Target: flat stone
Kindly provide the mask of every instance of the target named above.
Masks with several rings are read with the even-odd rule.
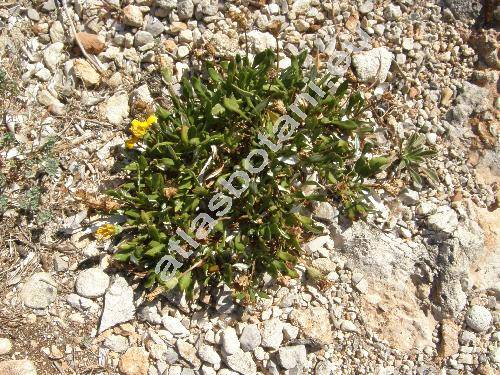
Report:
[[[57,285],[48,273],[41,272],[33,275],[29,278],[21,290],[20,296],[25,306],[35,309],[43,309],[47,307],[56,300],[57,294]]]
[[[177,13],[179,17],[180,20],[185,20],[189,19],[193,16],[194,10],[194,4],[192,0],[178,0],[177,3]]]
[[[113,351],[118,353],[122,353],[126,351],[129,347],[129,343],[127,338],[123,336],[117,335],[111,335],[106,338],[104,342],[104,346],[109,349]]]
[[[109,122],[115,125],[121,125],[124,120],[129,116],[129,99],[127,93],[116,93],[106,101],[103,107],[104,114]]]
[[[104,298],[104,307],[99,328],[99,333],[100,333],[118,324],[126,322],[133,319],[135,315],[135,308],[133,300],[133,291],[126,281],[123,277],[116,277],[107,291]]]
[[[229,368],[243,375],[255,375],[257,372],[256,364],[255,363],[250,352],[245,352],[241,349],[235,353],[225,357],[224,361]]]
[[[298,327],[303,335],[321,345],[329,344],[333,342],[333,335],[329,318],[328,310],[322,307],[315,307],[317,306],[301,310],[293,310],[290,315],[290,319],[291,323]]]
[[[101,78],[100,75],[88,61],[84,59],[76,59],[73,66],[74,72],[76,77],[82,81],[86,87],[94,86],[99,84]]]
[[[56,42],[46,47],[43,53],[43,59],[46,67],[53,72],[54,72],[58,64],[62,61],[64,57],[62,52],[65,46],[63,42]]]
[[[214,347],[205,344],[201,344],[198,350],[198,355],[203,361],[215,366],[220,365],[221,361],[221,357],[220,356],[217,352]]]
[[[108,275],[98,268],[90,268],[79,273],[76,279],[75,286],[77,292],[80,296],[88,298],[93,298],[102,296],[105,292],[109,285],[110,279]]]
[[[461,328],[450,319],[445,319],[442,321],[441,332],[441,338],[440,353],[442,357],[446,358],[458,353],[460,347],[458,337]]]
[[[458,216],[456,212],[451,207],[447,206],[442,206],[437,208],[435,212],[428,217],[427,222],[430,228],[437,231],[440,231],[451,234],[458,226]]]
[[[179,319],[167,315],[162,318],[162,323],[165,328],[173,335],[177,337],[184,337],[189,335],[189,331],[184,326]]]

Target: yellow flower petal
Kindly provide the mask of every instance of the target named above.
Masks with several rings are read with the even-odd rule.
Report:
[[[125,141],[125,145],[127,149],[131,149],[134,148],[134,147],[138,140],[139,139],[135,137],[131,137],[131,138]]]
[[[146,121],[147,124],[150,125],[157,122],[157,117],[154,115],[150,115]]]

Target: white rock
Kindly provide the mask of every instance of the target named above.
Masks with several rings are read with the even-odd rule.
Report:
[[[447,233],[451,233],[457,228],[458,224],[458,216],[456,212],[451,207],[447,206],[442,206],[437,208],[436,212],[429,216],[427,222],[430,228],[437,231],[441,231]]]
[[[64,43],[60,42],[57,42],[50,45],[44,50],[43,55],[43,59],[46,67],[53,72],[55,71],[58,64],[63,61],[64,57],[62,52],[64,48]]]
[[[104,108],[104,112],[106,117],[109,122],[115,125],[119,125],[129,116],[129,112],[128,95],[125,93],[116,93],[105,102]]]
[[[352,58],[352,63],[355,69],[357,78],[363,82],[370,82],[377,81],[381,83],[385,81],[391,65],[393,57],[392,53],[384,47],[379,47],[371,50],[353,53]]]
[[[399,196],[402,202],[408,205],[412,206],[418,204],[420,201],[419,193],[416,191],[407,188],[403,190]]]
[[[129,5],[124,8],[123,9],[123,20],[124,24],[129,26],[136,27],[141,27],[143,23],[143,16],[141,10],[138,6],[133,5]]]
[[[477,332],[484,332],[489,328],[492,323],[492,315],[488,309],[482,306],[474,305],[468,310],[466,315],[465,320],[468,326],[472,329]]]
[[[9,339],[5,338],[0,338],[0,355],[4,355],[10,353],[10,352],[12,349],[12,343]]]
[[[262,346],[266,348],[278,349],[283,340],[283,323],[277,318],[273,318],[268,320],[263,323],[262,334]]]
[[[311,5],[311,0],[294,0],[291,9],[291,11],[297,15],[304,14],[310,9]]]
[[[57,20],[52,23],[52,24],[49,30],[49,33],[52,43],[61,42],[65,43],[65,34],[63,26],[61,22]]]
[[[182,45],[178,47],[177,51],[177,55],[179,59],[182,59],[189,55],[190,52],[189,47],[185,46],[186,45]]]
[[[198,356],[204,361],[210,364],[215,365],[220,365],[221,361],[221,359],[215,348],[209,345],[203,344],[201,344],[198,350]]]
[[[104,347],[105,347],[115,352],[120,353],[124,353],[129,347],[129,343],[127,338],[123,336],[117,335],[110,335],[105,339],[104,343]]]
[[[56,300],[57,294],[57,285],[48,273],[40,272],[32,275],[27,281],[21,290],[20,296],[25,306],[35,309],[42,309],[47,307]]]
[[[194,8],[194,4],[192,0],[178,0],[177,3],[177,13],[179,17],[180,20],[185,20],[189,19],[193,16]]]
[[[240,337],[241,348],[245,351],[251,351],[260,345],[261,341],[261,335],[258,326],[255,324],[249,324],[244,328]]]
[[[291,369],[297,366],[304,366],[307,361],[307,353],[305,345],[297,345],[295,346],[291,346],[283,347],[279,348],[278,353],[278,359],[281,366],[286,369]]]
[[[269,48],[274,49],[276,45],[276,41],[272,34],[266,32],[262,32],[257,30],[253,30],[247,34],[247,38],[248,36],[248,41],[250,45],[257,53],[265,50]]]
[[[402,14],[401,7],[393,4],[390,4],[385,7],[384,12],[384,17],[388,20],[396,20],[400,18],[401,18]]]
[[[357,331],[357,327],[356,326],[353,322],[348,320],[344,320],[341,324],[341,328],[343,331],[350,332],[355,332]]]
[[[105,292],[109,285],[110,279],[108,275],[98,268],[90,268],[79,273],[76,279],[75,285],[76,291],[80,296],[88,298],[93,298],[102,296]]]
[[[70,306],[78,310],[83,311],[89,310],[92,313],[96,313],[99,309],[99,305],[90,299],[83,297],[73,293],[70,293],[66,298],[66,300]]]
[[[189,335],[189,331],[184,326],[179,319],[176,318],[171,316],[166,315],[162,319],[162,323],[165,328],[171,333],[175,336],[180,337],[184,337]]]
[[[228,327],[223,331],[221,339],[221,343],[225,353],[230,355],[236,353],[239,349],[240,351],[240,342],[238,339],[235,329],[232,327]]]
[[[126,322],[134,318],[135,314],[135,308],[133,300],[133,291],[126,281],[123,277],[116,277],[107,291],[104,298],[104,307],[99,328],[99,333],[118,324]]]
[[[256,365],[254,361],[250,352],[244,352],[243,350],[239,350],[234,354],[228,356],[224,358],[224,361],[228,367],[237,372],[243,375],[255,375],[257,371]]]

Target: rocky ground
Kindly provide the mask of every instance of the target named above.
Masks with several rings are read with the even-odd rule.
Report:
[[[0,205],[2,224],[0,231],[0,374],[119,374],[134,375],[183,374],[496,374],[500,368],[500,311],[499,202],[500,160],[499,156],[498,39],[499,8],[494,1],[365,1],[275,0],[271,1],[137,0],[11,1],[0,1],[1,102]],[[103,204],[97,193],[116,183],[128,122],[163,100],[160,69],[172,71],[174,87],[183,74],[195,74],[201,62],[276,47],[272,33],[278,20],[282,22],[280,66],[288,66],[290,56],[306,49],[310,52],[305,64],[324,66],[332,54],[360,41],[355,29],[359,26],[372,38],[365,51],[355,52],[346,78],[374,103],[366,115],[376,123],[378,140],[388,144],[404,140],[416,130],[439,152],[428,164],[440,178],[434,185],[380,186],[369,198],[377,209],[366,221],[348,225],[328,202],[317,206],[314,215],[327,224],[328,233],[303,245],[314,266],[327,274],[328,283],[321,288],[298,279],[263,280],[270,297],[252,306],[236,305],[225,288],[205,293],[193,303],[176,294],[162,295],[150,301],[139,286],[139,274],[110,262],[111,243],[97,242],[92,234],[103,219],[94,212]],[[247,19],[247,39],[236,20]]]

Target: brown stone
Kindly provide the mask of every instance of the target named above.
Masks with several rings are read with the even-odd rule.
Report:
[[[85,32],[78,32],[77,35],[78,39],[84,47],[85,51],[91,54],[95,54],[96,55],[102,52],[105,48],[105,44],[98,35]]]
[[[446,319],[442,321],[441,330],[440,356],[446,358],[454,354],[458,353],[459,348],[458,336],[461,328],[450,319]]]
[[[147,375],[149,366],[149,359],[148,361],[149,354],[144,348],[138,347],[131,347],[122,355],[119,361],[119,370],[121,374],[128,375]]]
[[[165,39],[164,44],[165,50],[169,52],[174,52],[176,50],[177,46],[174,40],[170,39],[166,40]]]
[[[453,91],[448,87],[444,87],[441,93],[441,104],[444,106],[448,106],[451,102],[452,97],[453,95]]]

